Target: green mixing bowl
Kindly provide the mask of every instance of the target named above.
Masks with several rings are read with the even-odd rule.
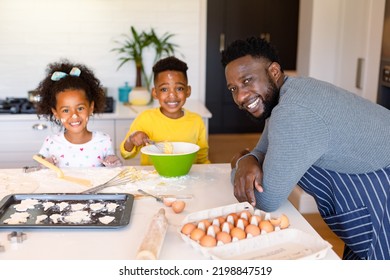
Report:
[[[170,142],[173,147],[173,154],[166,154],[160,151],[157,147],[153,145],[149,145],[141,148],[141,152],[149,156],[156,170],[160,176],[167,177],[174,177],[183,176],[188,174],[196,158],[197,153],[199,149],[198,145],[192,143],[182,142]]]

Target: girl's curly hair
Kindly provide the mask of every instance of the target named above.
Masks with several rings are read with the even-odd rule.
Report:
[[[221,54],[221,62],[223,67],[225,68],[227,64],[234,60],[244,56],[249,55],[256,58],[263,58],[268,60],[271,62],[277,62],[280,66],[280,62],[279,58],[278,53],[274,46],[265,40],[261,38],[257,37],[250,37],[245,40],[237,40],[231,43]],[[281,67],[281,71],[283,71],[282,66]]]
[[[61,92],[67,90],[84,90],[89,103],[94,102],[94,113],[100,113],[104,112],[105,106],[105,95],[99,79],[96,78],[92,70],[81,64],[74,64],[65,59],[58,62],[51,63],[47,66],[46,73],[46,77],[39,84],[36,90],[41,97],[40,101],[37,104],[37,112],[38,116],[43,116],[50,121],[55,122],[55,118],[51,109],[56,107],[56,95]],[[79,77],[68,75],[57,81],[51,80],[52,74],[57,71],[63,72],[68,74],[74,66],[81,70]]]

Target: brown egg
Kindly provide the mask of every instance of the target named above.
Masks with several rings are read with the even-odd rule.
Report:
[[[219,220],[219,224],[222,225],[226,220],[226,218],[221,216],[218,216],[220,217],[215,218]]]
[[[262,220],[259,224],[259,229],[260,227],[261,231],[265,231],[267,233],[274,231],[274,227],[273,226],[269,220]]]
[[[230,232],[233,227],[234,229],[234,225],[228,222],[224,222],[222,225],[221,229],[223,230],[221,231]]]
[[[288,217],[284,214],[283,213],[280,217],[281,222],[280,223],[280,227],[281,229],[285,229],[285,228],[289,227],[289,221]]]
[[[279,218],[272,218],[269,220],[271,224],[275,227],[279,227],[280,223],[281,223],[281,219]]]
[[[195,228],[194,231],[193,229],[190,235],[190,238],[195,241],[199,241],[204,235],[206,235],[205,231],[203,231],[203,230],[199,228]]]
[[[226,221],[230,222],[230,223],[234,224],[236,223],[238,218],[239,218],[237,213],[231,213],[226,216]],[[232,219],[228,217],[231,216],[233,220],[233,221],[230,220]]]
[[[198,222],[203,222],[205,226],[206,230],[211,224],[211,222],[209,220],[205,219],[202,220]]]
[[[177,200],[173,202],[171,208],[172,206],[173,211],[176,213],[180,213],[184,210],[185,206],[185,202],[180,200]]]
[[[235,223],[236,227],[241,227],[239,228],[245,229],[245,227],[249,224],[248,220],[241,218],[239,218],[236,223],[236,225]]]
[[[199,240],[199,244],[204,247],[212,247],[216,246],[217,242],[216,238],[209,235],[205,235]]]
[[[183,226],[181,230],[182,233],[186,235],[190,235],[192,231],[196,228],[196,225],[192,223],[187,223],[184,225]]]
[[[218,232],[216,236],[217,241],[219,241],[223,243],[223,244],[227,244],[231,242],[232,240],[232,238],[230,234],[226,232],[222,231],[220,232]]]
[[[234,227],[230,232],[231,237],[232,235],[232,239],[237,238],[235,239],[241,240],[246,238],[246,234],[244,230],[240,228],[236,227]]]
[[[241,211],[239,214],[239,218],[241,218],[245,219],[249,221],[252,215],[250,212],[251,211],[245,210]]]
[[[176,201],[176,198],[171,197],[167,197],[163,199],[164,205],[168,207],[171,207],[174,201]]]
[[[216,234],[220,232],[221,230],[222,229],[218,226],[214,225],[210,225],[207,229],[207,232],[212,231]],[[210,233],[209,235],[211,235]]]
[[[261,232],[260,228],[258,226],[251,224],[250,224],[246,226],[245,231],[247,234],[247,236],[251,235],[253,237],[259,235]]]
[[[260,215],[253,215],[251,218],[251,220],[256,219],[258,224],[260,223],[262,219]]]

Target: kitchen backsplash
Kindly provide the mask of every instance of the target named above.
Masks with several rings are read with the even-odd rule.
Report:
[[[0,0],[0,99],[10,96],[17,97],[26,97],[28,91],[34,89],[42,78],[47,64],[62,58],[68,58],[73,61],[84,63],[93,69],[104,86],[108,88],[108,95],[118,97],[118,89],[126,81],[132,86],[135,81],[135,66],[128,64],[117,70],[119,64],[117,55],[110,50],[117,46],[113,41],[122,39],[121,34],[129,32],[131,24],[140,30],[154,28],[159,35],[168,32],[176,34],[173,39],[179,46],[178,57],[185,60],[189,67],[188,75],[192,90],[192,99],[204,99],[205,29],[205,12],[206,0],[54,0]],[[151,54],[146,66],[152,68]]]

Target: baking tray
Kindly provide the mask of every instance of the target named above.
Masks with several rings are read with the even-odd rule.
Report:
[[[81,228],[92,228],[101,229],[122,227],[129,224],[134,198],[133,194],[115,194],[111,193],[97,194],[84,194],[62,193],[56,193],[54,194],[12,194],[5,197],[0,201],[0,228]],[[74,215],[77,210],[71,208],[77,205],[84,205],[84,208],[79,210],[88,215],[88,218],[81,221],[73,222],[68,215]],[[30,215],[25,222],[13,224],[4,222],[14,214],[26,212]],[[37,200],[38,204],[30,207],[33,209],[27,209],[24,211],[19,211],[14,207],[18,207],[22,203],[31,199]],[[107,217],[115,217],[112,221],[108,223],[100,222]],[[37,217],[41,215],[47,215],[47,218],[37,223]],[[44,206],[46,202],[51,202],[55,205],[46,209]],[[70,204],[61,210],[60,206],[62,202]],[[56,222],[49,217],[54,214],[57,214]],[[95,205],[105,205],[99,209],[92,207]],[[113,205],[113,209],[108,208]]]
[[[247,202],[242,202],[192,213],[188,215],[184,218],[178,231],[182,239],[196,250],[201,252],[204,256],[213,259],[223,260],[236,259],[290,260],[305,259],[320,259],[324,258],[328,251],[332,246],[329,242],[301,231],[292,227],[260,235],[250,238],[237,241],[227,244],[209,248],[203,247],[197,242],[193,241],[190,237],[181,233],[180,231],[183,225],[190,222],[197,222],[206,219],[211,220],[219,216],[225,216],[231,213],[237,213],[246,210],[253,214],[254,210],[253,206]],[[261,215],[264,217],[267,213],[261,210]]]

